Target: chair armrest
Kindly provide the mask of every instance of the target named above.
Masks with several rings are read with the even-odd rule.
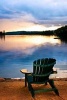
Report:
[[[30,72],[26,69],[21,69],[20,72],[24,74],[31,74],[33,72]]]
[[[55,68],[53,68],[53,74],[56,74],[57,73],[57,69]]]

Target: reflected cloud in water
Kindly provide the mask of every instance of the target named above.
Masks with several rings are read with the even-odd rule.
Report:
[[[58,39],[54,39],[54,36],[30,36],[32,35],[27,36],[23,35],[25,36],[21,35],[23,36],[6,36],[5,38],[5,42],[1,40],[0,41],[0,50],[13,51],[18,51],[23,52],[29,54],[30,54],[36,50],[36,49],[42,45],[44,45],[44,46],[48,44],[54,45],[58,44],[59,46],[61,43],[62,42]]]
[[[25,68],[29,69],[30,72],[32,69],[32,62],[36,59],[48,57],[55,58],[57,62],[56,61],[56,65],[60,65],[59,64],[63,65],[67,65],[67,55],[66,57],[67,51],[67,44],[61,42],[60,39],[53,39],[56,37],[52,36],[44,36],[36,35],[38,36],[34,35],[36,36],[32,35],[25,35],[27,36],[23,35],[18,36],[14,35],[16,36],[11,36],[7,35],[6,37],[5,35],[5,40],[1,39],[0,40],[0,77],[22,77],[22,74],[20,73],[20,69]],[[60,66],[56,68],[61,68],[61,66]],[[63,67],[66,69],[67,69],[67,67]]]

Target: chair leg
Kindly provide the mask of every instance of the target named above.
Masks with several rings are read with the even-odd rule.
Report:
[[[47,85],[47,82],[45,82],[45,85]]]
[[[59,96],[59,93],[57,88],[55,87],[54,82],[53,80],[49,80],[49,83],[52,88],[53,88],[55,93]]]
[[[35,93],[34,94],[34,89],[32,87],[31,83],[28,83],[28,88],[31,93],[32,97],[34,97]]]

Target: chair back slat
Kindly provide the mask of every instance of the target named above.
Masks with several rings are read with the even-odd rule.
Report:
[[[44,79],[49,77],[49,75],[47,76],[45,75],[53,70],[53,67],[56,62],[56,60],[52,58],[42,58],[44,59],[39,59],[34,61],[33,64],[33,72],[34,78],[33,76],[35,82],[36,81],[43,81]],[[46,76],[46,77],[45,78],[45,76]]]

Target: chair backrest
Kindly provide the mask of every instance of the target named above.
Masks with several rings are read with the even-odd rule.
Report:
[[[34,79],[33,77],[34,81],[43,81],[43,80],[48,78],[51,73],[52,73],[54,64],[56,64],[56,60],[52,58],[42,58],[44,59],[39,59],[34,61],[33,64],[33,73]]]

